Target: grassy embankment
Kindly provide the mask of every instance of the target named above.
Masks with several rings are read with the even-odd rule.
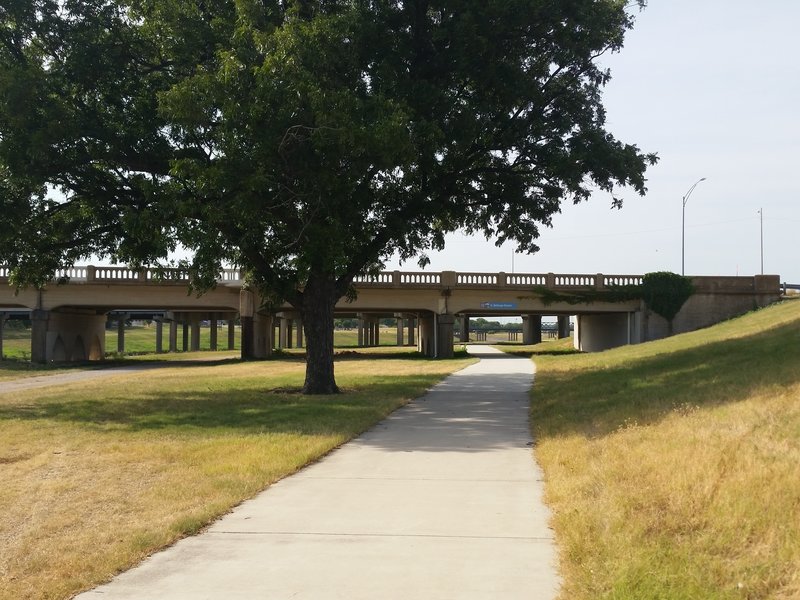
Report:
[[[535,452],[546,476],[546,500],[554,511],[553,524],[560,550],[564,599],[777,599],[800,598],[800,301],[791,301],[703,330],[651,343],[594,354],[536,357],[537,377],[533,391],[532,426],[537,443]]]
[[[304,376],[304,361],[292,355],[266,362],[176,366],[93,381],[0,395],[0,554],[0,599],[64,599],[113,576],[157,549],[195,532],[236,504],[365,430],[397,407],[418,396],[441,377],[472,362],[469,358],[430,362],[409,354],[380,359],[350,353],[336,364],[337,380],[347,393],[336,396],[305,397],[297,393]]]

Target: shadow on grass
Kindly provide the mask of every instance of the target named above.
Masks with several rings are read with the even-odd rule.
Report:
[[[581,354],[582,352],[573,348],[565,348],[561,349],[549,349],[521,350],[514,350],[514,351],[503,349],[503,352],[510,355],[527,358],[535,356],[543,356],[547,355],[554,356],[560,356],[576,354]]]
[[[327,396],[302,396],[291,389],[236,386],[225,389],[208,389],[213,379],[205,378],[194,387],[188,386],[179,390],[159,392],[148,391],[131,398],[131,391],[110,389],[103,399],[63,399],[51,400],[46,397],[35,403],[0,406],[0,420],[54,421],[85,425],[100,430],[131,432],[155,431],[179,435],[196,433],[199,428],[204,434],[216,432],[318,434],[345,433],[362,430],[406,400],[420,395],[438,378],[429,375],[382,376],[368,385],[345,387],[346,393]]]
[[[800,382],[800,324],[796,322],[782,327],[768,330],[747,337],[710,343],[688,349],[670,352],[622,364],[601,367],[593,366],[581,371],[578,363],[573,371],[544,371],[538,378],[533,390],[532,419],[538,438],[575,433],[592,437],[607,435],[631,422],[643,425],[657,422],[677,409],[732,403],[748,398],[758,389],[770,386],[788,386]]]

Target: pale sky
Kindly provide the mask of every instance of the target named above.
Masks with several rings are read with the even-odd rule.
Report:
[[[597,273],[636,274],[664,270],[681,273],[681,198],[700,177],[708,178],[697,186],[686,204],[686,275],[751,275],[761,273],[759,209],[763,209],[764,273],[780,275],[782,281],[800,284],[798,257],[800,182],[795,172],[800,146],[800,67],[797,60],[800,55],[800,2],[794,0],[652,0],[640,14],[621,52],[604,60],[613,76],[604,93],[608,129],[623,142],[637,144],[644,152],[657,152],[661,161],[648,171],[648,194],[643,198],[626,189],[621,211],[610,209],[610,196],[598,194],[586,203],[564,206],[552,229],[543,230],[538,254],[514,256],[515,272]],[[512,246],[497,247],[483,239],[453,235],[444,252],[433,254],[427,271],[512,271]],[[417,270],[415,261],[399,268]],[[396,260],[388,262],[388,269],[398,268]]]

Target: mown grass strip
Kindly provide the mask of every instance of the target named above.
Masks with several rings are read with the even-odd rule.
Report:
[[[0,525],[0,599],[62,599],[111,577],[159,548],[196,531],[246,498],[350,439],[452,372],[475,360],[428,361],[405,357],[380,359],[350,356],[336,364],[337,380],[346,393],[340,395],[307,397],[298,393],[304,377],[304,361],[293,356],[259,363],[201,364],[154,370],[104,380],[22,392],[11,397],[0,394]]]
[[[700,331],[652,343],[595,354],[535,357],[537,371],[531,414],[537,456],[546,476],[546,499],[554,511],[553,524],[560,549],[564,599],[665,599],[800,598],[800,302],[788,302]]]

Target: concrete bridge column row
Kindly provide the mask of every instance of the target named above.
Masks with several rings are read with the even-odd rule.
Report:
[[[380,345],[380,317],[362,314],[358,314],[358,343],[359,347],[371,347]]]
[[[198,351],[200,347],[200,327],[201,321],[208,320],[210,324],[210,350],[219,350],[219,325],[221,320],[227,321],[228,331],[227,350],[233,350],[235,346],[235,313],[176,313],[168,312],[163,316],[157,316],[153,319],[155,323],[156,353],[164,353],[164,322],[169,323],[168,342],[168,352],[178,352],[178,327],[181,326],[181,351]],[[125,353],[125,323],[132,317],[128,312],[115,315],[117,327],[117,352]]]
[[[304,347],[304,333],[302,321],[296,313],[283,312],[276,315],[255,312],[252,316],[241,315],[242,331],[242,357],[246,359],[251,358],[268,358],[273,355],[275,348],[282,349],[300,348]]]
[[[414,316],[400,313],[395,314],[397,332],[396,337],[396,343],[398,347],[407,346],[405,345],[414,346],[415,344],[416,320]]]

